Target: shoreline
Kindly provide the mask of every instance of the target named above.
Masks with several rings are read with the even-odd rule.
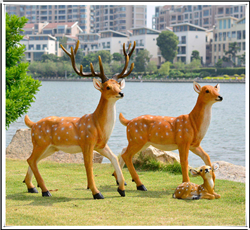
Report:
[[[245,84],[245,80],[229,80],[217,79],[219,80],[211,79],[199,79],[195,78],[193,79],[158,79],[160,80],[154,79],[145,79],[141,80],[137,79],[126,79],[126,82],[133,82],[144,83],[142,82],[158,83],[162,82],[163,83],[193,83],[193,81],[196,81],[198,83],[241,83]],[[83,79],[79,78],[75,79],[69,78],[34,78],[35,80],[44,81],[68,81],[85,82],[92,82],[92,79]]]

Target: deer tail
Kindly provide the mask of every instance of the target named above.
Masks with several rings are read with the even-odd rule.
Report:
[[[28,116],[29,115],[26,115],[24,120],[26,125],[30,128],[32,127],[35,123],[30,120]]]
[[[130,121],[131,120],[128,120],[124,117],[122,113],[119,114],[119,119],[121,123],[125,126],[127,126]]]

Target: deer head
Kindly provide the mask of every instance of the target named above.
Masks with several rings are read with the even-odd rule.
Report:
[[[131,44],[130,43],[127,51],[126,53],[125,46],[125,42],[123,45],[123,53],[125,57],[125,65],[121,73],[118,73],[114,74],[112,78],[110,80],[104,73],[104,69],[102,63],[101,57],[99,56],[98,55],[99,61],[100,72],[96,72],[95,73],[94,68],[92,63],[90,63],[91,72],[88,72],[84,73],[83,71],[83,67],[84,66],[80,65],[80,70],[76,67],[75,56],[79,47],[79,40],[78,40],[75,48],[74,51],[72,46],[71,49],[71,53],[70,53],[61,45],[61,47],[64,51],[71,59],[72,65],[74,70],[79,76],[84,77],[96,77],[94,76],[101,78],[101,83],[98,79],[93,79],[93,83],[95,88],[99,90],[103,95],[105,97],[108,99],[113,98],[111,99],[116,99],[116,100],[123,97],[124,95],[121,91],[125,86],[125,80],[123,78],[127,77],[132,71],[134,67],[134,63],[131,64],[129,71],[127,71],[129,60],[135,48],[136,44],[136,42],[134,42],[134,44],[130,52],[128,52],[131,46]],[[121,82],[118,82],[119,79],[123,79]]]

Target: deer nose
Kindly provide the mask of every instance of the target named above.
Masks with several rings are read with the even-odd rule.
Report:
[[[122,97],[124,97],[124,93],[120,92],[119,91],[119,95]]]
[[[205,169],[205,173],[209,172],[209,170],[207,169]]]
[[[222,96],[218,96],[218,97],[222,102],[223,98]]]

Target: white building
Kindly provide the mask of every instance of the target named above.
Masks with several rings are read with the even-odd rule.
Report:
[[[197,50],[199,53],[200,58],[201,56],[201,61],[204,65],[206,62],[206,29],[189,23],[182,23],[178,24],[171,25],[173,28],[173,32],[179,37],[178,52],[177,56],[174,60],[174,62],[181,60],[183,62],[187,64],[191,62],[192,51]]]
[[[20,41],[20,44],[22,44],[26,46],[25,52],[26,60],[30,62],[34,61],[38,61],[41,60],[41,56],[44,54],[54,54],[58,56],[59,46],[59,42],[57,42],[56,38],[50,35],[43,34],[39,34],[37,35],[31,35],[27,36]]]
[[[149,51],[150,55],[152,55],[150,61],[154,61],[157,64],[159,64],[158,57],[158,46],[156,45],[157,41],[158,40],[156,40],[159,35],[161,31],[156,30],[145,27],[139,27],[137,28],[132,28],[131,31],[132,31],[131,35],[129,39],[132,44],[133,44],[135,40],[136,42],[135,54],[137,55],[140,50],[144,50],[145,49]]]

